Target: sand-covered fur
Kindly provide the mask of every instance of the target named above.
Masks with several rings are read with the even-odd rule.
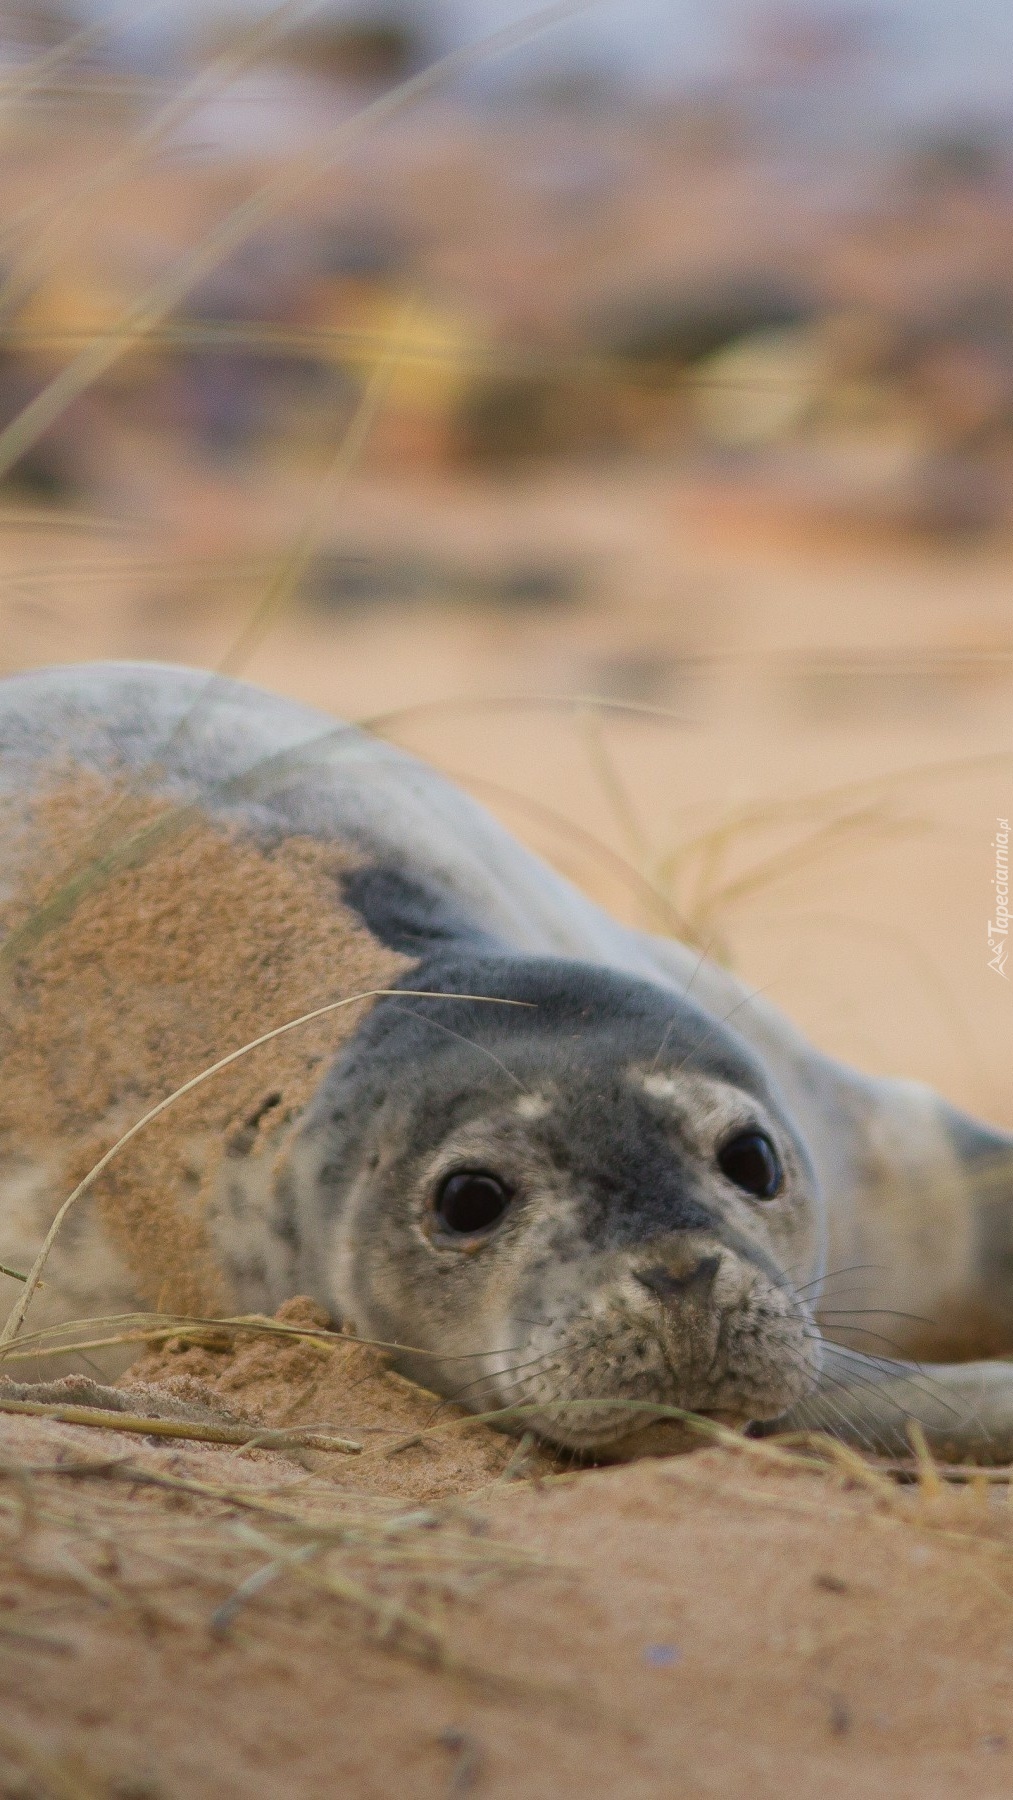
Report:
[[[23,952],[3,970],[0,1027],[4,1080],[0,1101],[0,1136],[5,1173],[0,1262],[27,1268],[57,1203],[116,1137],[152,1105],[207,1066],[273,1027],[338,998],[395,982],[405,960],[377,945],[340,900],[339,875],[350,859],[342,847],[296,836],[266,847],[188,811],[93,775],[66,776],[38,796],[31,811],[31,846],[3,921],[6,932],[23,933]],[[336,1047],[354,1030],[361,1007],[329,1015],[254,1052],[178,1103],[121,1154],[58,1241],[47,1288],[80,1316],[109,1305],[108,1251],[119,1261],[124,1301],[130,1290],[153,1307],[200,1312],[228,1310],[231,1298],[205,1219],[224,1158],[271,1157],[285,1129],[304,1107]],[[50,925],[44,909],[73,882],[73,895]],[[93,1205],[108,1252],[97,1246],[88,1222]],[[41,914],[43,925],[30,934],[25,926]]]

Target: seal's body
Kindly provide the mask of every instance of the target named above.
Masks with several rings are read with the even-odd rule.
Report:
[[[8,934],[2,956],[8,1104],[0,1119],[4,1161],[0,1263],[29,1262],[66,1182],[162,1094],[243,1042],[340,997],[370,995],[235,1064],[202,1113],[167,1112],[152,1133],[174,1130],[171,1155],[130,1168],[99,1195],[99,1235],[69,1221],[41,1296],[49,1318],[149,1302],[261,1311],[306,1291],[361,1334],[405,1347],[400,1364],[424,1383],[482,1409],[519,1407],[518,1420],[556,1441],[596,1451],[628,1440],[657,1405],[743,1420],[820,1424],[859,1441],[896,1445],[911,1415],[960,1454],[1013,1455],[1013,1368],[986,1362],[918,1369],[832,1346],[820,1329],[849,1313],[889,1310],[888,1337],[910,1353],[976,1329],[993,1349],[1013,1348],[1013,1138],[959,1115],[925,1087],[866,1078],[822,1056],[770,1007],[684,946],[624,929],[521,847],[477,806],[420,763],[369,735],[238,683],[173,668],[111,665],[47,671],[0,683],[0,787],[4,804]],[[847,1268],[847,1309],[831,1279]]]

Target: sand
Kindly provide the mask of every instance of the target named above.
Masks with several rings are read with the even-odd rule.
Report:
[[[310,1452],[300,1460],[349,1492],[423,1502],[471,1492],[498,1478],[519,1450],[514,1440],[487,1427],[471,1424],[464,1409],[434,1396],[389,1368],[382,1350],[329,1334],[325,1339],[280,1342],[275,1338],[242,1339],[232,1348],[224,1336],[207,1348],[171,1339],[165,1348],[136,1362],[123,1383],[146,1383],[181,1399],[224,1407],[273,1428],[323,1426],[362,1442],[363,1455],[340,1458]],[[329,1323],[324,1310],[299,1296],[278,1309],[278,1322],[319,1331]],[[558,1466],[548,1452],[524,1446],[523,1468],[548,1472]]]
[[[5,1797],[161,1800],[324,1800],[334,1794],[543,1800],[571,1789],[593,1796],[911,1796],[1005,1796],[1013,1780],[1012,1515],[1002,1486],[922,1487],[774,1465],[766,1448],[714,1449],[608,1469],[563,1471],[541,1452],[529,1462],[514,1444],[387,1373],[372,1349],[271,1340],[226,1349],[168,1349],[139,1363],[122,1391],[136,1405],[158,1393],[228,1407],[230,1417],[355,1427],[368,1448],[362,1455],[302,1455],[174,1443],[0,1415],[0,1791]],[[294,1301],[285,1319],[312,1329],[314,1308]]]

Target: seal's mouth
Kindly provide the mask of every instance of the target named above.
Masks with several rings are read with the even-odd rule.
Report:
[[[769,1426],[789,1410],[795,1399],[780,1404],[760,1419],[755,1412],[723,1407],[681,1407],[673,1403],[624,1401],[615,1397],[598,1401],[555,1399],[537,1407],[516,1404],[504,1408],[503,1428],[514,1432],[529,1431],[546,1442],[570,1451],[591,1462],[613,1463],[645,1457],[680,1454],[706,1446],[718,1436],[707,1428],[713,1426],[745,1436],[753,1426]],[[815,1377],[802,1392],[809,1393],[815,1385]]]
[[[573,1310],[528,1331],[525,1351],[512,1368],[504,1367],[496,1385],[504,1405],[515,1408],[516,1426],[576,1452],[607,1460],[689,1449],[707,1441],[707,1422],[737,1429],[779,1418],[814,1391],[822,1358],[821,1338],[811,1316],[793,1294],[756,1269],[740,1264],[728,1270],[725,1304],[715,1302],[713,1280],[705,1295],[680,1290],[676,1298],[660,1299],[637,1282],[613,1278]]]
[[[544,1441],[570,1451],[590,1462],[612,1463],[637,1459],[641,1456],[679,1454],[705,1446],[714,1436],[706,1427],[713,1425],[741,1433],[756,1421],[740,1412],[723,1409],[672,1408],[667,1413],[663,1401],[655,1404],[611,1399],[600,1400],[557,1400],[537,1409],[512,1407],[504,1409],[503,1429],[532,1431]]]

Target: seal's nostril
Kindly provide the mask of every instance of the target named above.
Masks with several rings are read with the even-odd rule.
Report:
[[[712,1255],[700,1259],[695,1265],[680,1274],[659,1264],[651,1265],[634,1271],[635,1277],[644,1287],[663,1302],[690,1295],[702,1296],[712,1285],[720,1267],[720,1256]]]

